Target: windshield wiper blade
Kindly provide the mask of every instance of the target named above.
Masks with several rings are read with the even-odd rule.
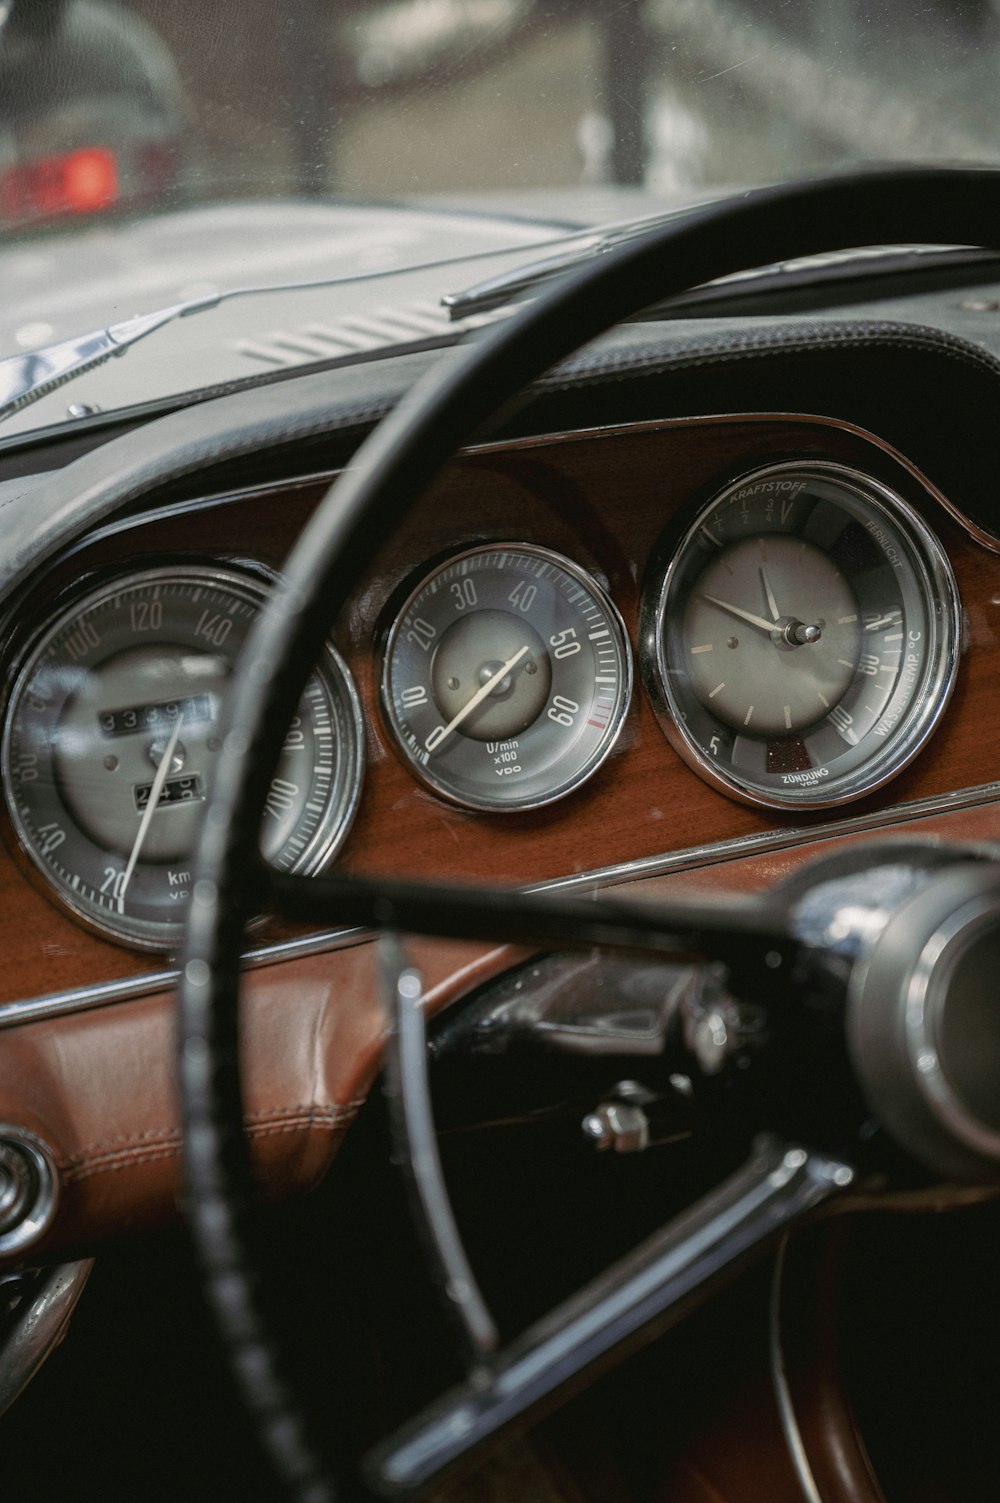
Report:
[[[444,295],[440,301],[454,321],[504,306],[543,282],[613,249],[655,227],[688,217],[708,204],[723,199],[713,199],[580,231],[573,248],[553,256],[548,256],[484,280],[460,292]]]
[[[458,293],[443,295],[441,302],[455,321],[503,308],[545,282],[619,246],[653,228],[670,221],[681,220],[712,204],[726,201],[718,197],[668,211],[581,232],[574,247],[493,276]],[[731,288],[737,284],[779,278],[783,281],[855,271],[863,263],[870,262],[884,269],[892,269],[893,264],[945,259],[959,264],[994,262],[996,253],[973,248],[941,244],[856,247],[820,255],[804,257],[734,273],[702,285],[684,296],[683,302],[699,301],[698,294],[706,295]]]

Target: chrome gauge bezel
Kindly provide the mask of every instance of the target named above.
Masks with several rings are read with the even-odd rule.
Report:
[[[593,776],[609,757],[620,737],[631,704],[634,678],[631,644],[625,624],[613,601],[592,573],[568,557],[536,544],[505,539],[489,541],[446,555],[416,580],[395,610],[382,645],[379,668],[381,713],[392,747],[409,773],[435,796],[456,807],[478,813],[516,815],[549,806],[575,792]],[[452,787],[429,771],[409,743],[406,728],[394,706],[392,677],[399,640],[413,606],[435,581],[457,565],[476,556],[508,553],[528,556],[563,572],[591,597],[603,613],[615,645],[620,671],[615,703],[606,727],[587,758],[543,792],[500,802]]]
[[[863,798],[889,783],[916,757],[940,721],[954,687],[961,647],[961,604],[953,571],[941,544],[917,510],[887,484],[856,469],[833,461],[789,460],[762,466],[737,476],[713,495],[682,528],[669,528],[657,549],[640,607],[640,670],[658,722],[671,745],[705,782],[740,801],[758,807],[784,810],[833,808]],[[812,786],[763,787],[714,760],[686,723],[694,698],[682,674],[667,659],[667,611],[684,601],[682,577],[697,539],[716,512],[746,488],[771,481],[789,481],[794,477],[834,484],[905,545],[908,569],[920,592],[930,636],[915,685],[899,722],[861,765],[839,775],[826,774]]]
[[[71,886],[56,877],[27,829],[16,799],[12,757],[21,702],[48,648],[70,624],[123,592],[174,582],[230,591],[259,613],[277,576],[257,565],[251,572],[240,563],[180,559],[143,568],[95,572],[58,597],[58,615],[29,633],[10,678],[3,708],[0,765],[6,811],[18,845],[44,880],[47,891],[85,927],[130,948],[169,954],[175,951],[183,933],[184,921],[154,920],[135,915],[113,913],[79,898]],[[336,723],[334,777],[326,807],[301,850],[291,851],[280,869],[309,877],[323,870],[342,847],[356,816],[361,797],[365,763],[365,735],[361,702],[349,668],[332,643],[327,641],[318,671]]]

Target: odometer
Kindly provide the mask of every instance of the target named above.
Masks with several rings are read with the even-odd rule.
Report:
[[[576,789],[606,758],[621,729],[631,693],[631,654],[621,618],[597,582],[570,559],[527,544],[496,544],[459,553],[424,578],[405,602],[388,633],[382,668],[383,708],[397,748],[414,773],[440,796],[475,810],[518,811],[549,803]]]
[[[73,600],[27,652],[8,703],[2,746],[3,783],[11,818],[21,844],[64,902],[80,916],[118,938],[146,947],[171,949],[180,938],[192,879],[190,865],[213,762],[219,747],[219,720],[228,680],[243,642],[267,594],[264,585],[248,575],[207,566],[180,566],[115,578]],[[359,797],[363,751],[359,706],[347,669],[329,646],[306,686],[268,792],[261,834],[262,854],[284,871],[315,872],[329,860],[347,834]]]
[[[667,539],[669,554],[643,599],[642,650],[645,678],[670,740],[707,780],[750,802],[774,806],[827,806],[859,798],[894,777],[920,749],[936,725],[950,694],[958,661],[959,605],[955,580],[943,550],[917,513],[883,484],[833,463],[783,463],[746,475],[713,499],[679,538]]]

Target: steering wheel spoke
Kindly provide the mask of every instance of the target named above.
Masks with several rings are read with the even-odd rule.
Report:
[[[572,949],[602,947],[649,955],[719,959],[739,971],[746,985],[765,974],[772,990],[779,974],[789,975],[800,947],[788,932],[782,912],[761,899],[715,897],[711,902],[688,899],[672,901],[668,908],[643,902],[566,897],[509,888],[332,876],[305,878],[275,872],[268,875],[271,904],[288,917],[306,921],[329,922],[443,938],[463,938],[489,943],[508,942],[513,934],[519,944]]]
[[[396,935],[383,935],[380,945],[382,979],[390,1014],[390,1028],[385,1047],[385,1092],[397,1157],[407,1175],[414,1214],[430,1264],[465,1351],[466,1367],[476,1372],[498,1346],[498,1332],[478,1286],[460,1238],[444,1180],[433,1119],[427,1063],[427,1044],[422,1001],[423,983],[420,973],[407,963],[403,948]]]
[[[499,1336],[464,1249],[443,1176],[431,1105],[421,979],[395,933],[386,933],[380,941],[380,970],[391,1023],[385,1047],[385,1086],[396,1157],[406,1173],[414,1217],[433,1274],[463,1348],[467,1380],[368,1457],[366,1472],[375,1492],[392,1496],[416,1493],[507,1426],[546,1404],[561,1388],[664,1329],[795,1223],[853,1183],[855,1173],[850,1165],[768,1134],[758,1135],[747,1163],[710,1193],[499,1353]]]
[[[491,1361],[478,1364],[468,1379],[369,1456],[367,1470],[369,1482],[378,1492],[392,1497],[416,1492],[506,1426],[546,1404],[562,1388],[665,1329],[794,1225],[854,1182],[851,1166],[768,1135],[759,1137],[747,1162],[721,1185],[525,1333]]]

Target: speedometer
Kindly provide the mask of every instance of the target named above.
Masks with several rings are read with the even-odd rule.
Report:
[[[590,777],[612,749],[627,711],[631,687],[631,655],[625,630],[616,609],[595,580],[571,560],[531,544],[494,544],[457,554],[422,580],[403,605],[389,633],[383,658],[382,703],[397,749],[416,775],[437,794],[472,809],[507,812],[534,808],[565,796]]]
[[[954,682],[959,644],[959,603],[954,577],[942,548],[916,512],[883,484],[833,463],[781,463],[745,476],[713,499],[679,538],[667,539],[667,556],[643,598],[642,657],[647,684],[670,741],[703,777],[748,802],[772,806],[828,806],[859,798],[894,777],[919,751],[942,714]]]
[[[219,719],[226,684],[241,646],[267,595],[264,586],[247,575],[214,567],[185,565],[119,576],[73,600],[28,651],[9,699],[2,743],[2,780],[14,829],[25,850],[63,901],[85,920],[128,942],[150,948],[171,948],[181,936],[192,879],[190,865],[213,763],[220,746]],[[269,788],[261,834],[261,853],[279,869],[311,874],[326,863],[346,836],[360,793],[363,748],[359,705],[347,669],[330,646],[308,681]]]

